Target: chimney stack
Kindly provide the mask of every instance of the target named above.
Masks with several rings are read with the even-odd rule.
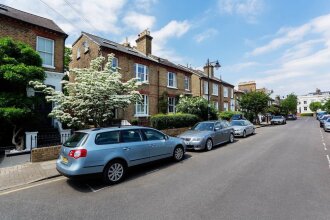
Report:
[[[137,50],[138,50],[143,53],[147,55],[152,54],[152,41],[153,37],[150,36],[150,31],[147,30],[149,29],[146,29],[138,35],[138,39],[136,41],[137,46]]]
[[[209,72],[209,74],[210,78],[214,77],[214,66],[210,65],[208,66],[204,66],[204,72],[207,76],[208,74],[208,70]]]

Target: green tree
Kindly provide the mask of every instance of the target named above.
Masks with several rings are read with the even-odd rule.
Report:
[[[69,69],[69,63],[71,62],[72,54],[72,49],[68,47],[65,47],[64,58],[64,68],[67,72]]]
[[[273,115],[279,115],[281,112],[280,107],[276,105],[272,105],[268,107],[266,111],[269,113],[271,113]]]
[[[323,107],[321,102],[314,102],[310,103],[309,107],[311,110],[311,111],[315,112]]]
[[[258,114],[260,113],[264,113],[268,107],[269,95],[268,95],[263,92],[255,91],[257,92],[252,92],[245,94],[244,93],[239,101],[239,104],[243,112],[245,113],[246,117],[248,117],[252,116],[254,118],[249,118],[250,120],[255,119],[256,123],[260,123],[259,121]]]
[[[290,113],[295,114],[297,110],[297,105],[298,101],[297,100],[297,96],[295,94],[291,93],[285,99],[281,101],[280,107],[281,111],[282,114],[287,115]]]
[[[323,104],[322,108],[324,111],[328,111],[326,112],[330,114],[330,99],[329,99]]]
[[[107,126],[113,118],[116,109],[123,109],[132,103],[135,103],[141,100],[141,96],[137,89],[140,84],[136,79],[132,79],[126,82],[121,81],[122,76],[119,72],[117,67],[112,67],[112,62],[115,54],[109,54],[107,62],[102,70],[101,68],[106,58],[101,56],[91,61],[89,68],[78,68],[70,70],[70,77],[74,78],[74,82],[64,81],[64,89],[65,93],[56,90],[43,84],[38,81],[31,81],[30,83],[35,89],[40,90],[47,94],[46,98],[48,102],[53,102],[56,104],[50,115],[55,118],[71,127],[85,128],[89,125],[93,125],[97,127]]]
[[[176,107],[177,112],[192,114],[197,115],[200,119],[204,120],[208,120],[208,101],[205,99],[201,97],[191,97],[185,96],[187,97],[180,97],[179,102]],[[210,119],[213,120],[217,119],[217,111],[213,105],[211,105],[210,108]]]
[[[34,97],[27,97],[26,92],[29,80],[38,80],[42,81],[46,78],[42,66],[42,61],[38,53],[28,45],[23,43],[14,41],[9,38],[1,38],[0,41],[0,120],[2,127],[11,128],[12,130],[12,136],[11,141],[16,147],[16,149],[22,149],[24,144],[22,131],[28,126],[27,118],[30,118],[34,116],[33,106],[34,102]],[[8,145],[8,142],[3,135],[1,139]]]

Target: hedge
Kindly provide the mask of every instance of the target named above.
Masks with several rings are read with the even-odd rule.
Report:
[[[241,112],[235,111],[222,111],[224,112],[219,112],[218,115],[219,118],[224,120],[228,120],[229,121],[233,115],[238,114],[242,114]]]
[[[158,114],[151,117],[151,126],[155,128],[160,130],[164,129],[177,128],[186,127],[190,127],[199,122],[199,118],[195,115],[191,114],[178,113],[174,114]]]
[[[300,116],[313,116],[313,113],[301,113]]]

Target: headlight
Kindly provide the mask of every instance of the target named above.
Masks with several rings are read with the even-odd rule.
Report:
[[[200,141],[203,139],[201,138],[192,138],[191,141],[197,141],[195,142]]]

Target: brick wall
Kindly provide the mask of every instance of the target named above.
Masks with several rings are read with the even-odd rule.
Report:
[[[162,132],[170,136],[176,137],[178,135],[190,129],[188,128],[190,127],[182,127],[184,128],[179,128],[169,129],[161,130]]]
[[[53,160],[58,158],[61,147],[62,146],[52,146],[50,147],[36,148],[32,149],[31,158],[31,162],[39,162],[44,161]]]
[[[0,15],[0,38],[5,37],[10,37],[15,40],[21,41],[30,45],[34,49],[36,49],[37,36],[38,36],[54,40],[54,63],[55,69],[51,69],[45,68],[46,71],[64,72],[64,46],[65,36],[55,32],[50,31],[50,30],[32,25],[27,24],[23,22],[17,21],[13,19],[5,17]]]

